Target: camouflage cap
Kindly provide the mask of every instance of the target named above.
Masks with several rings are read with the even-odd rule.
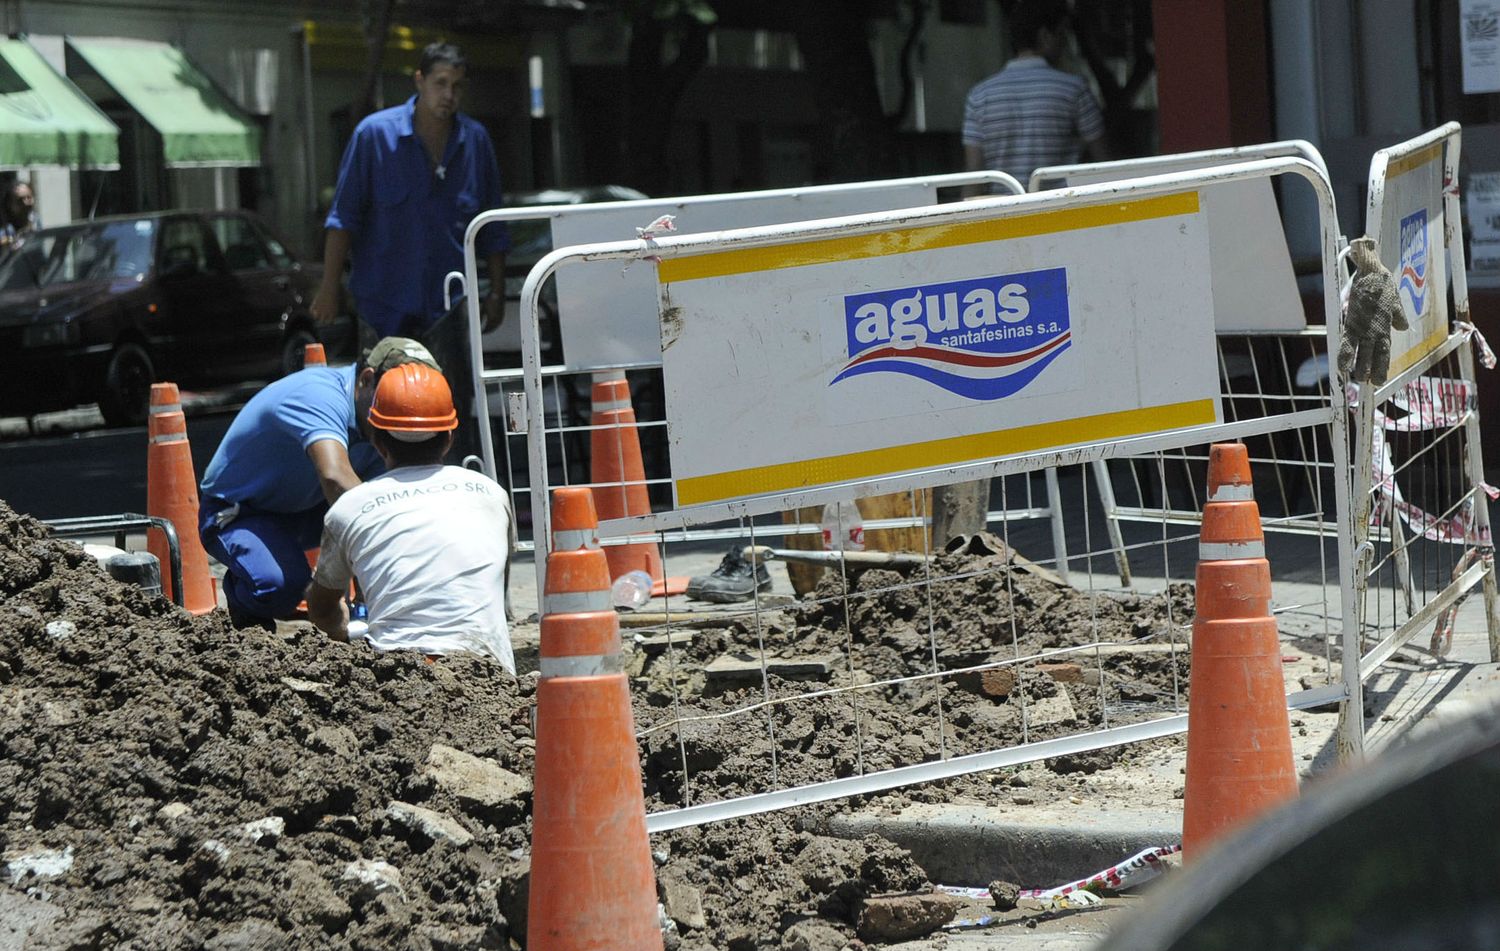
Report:
[[[381,338],[369,352],[365,359],[365,365],[374,370],[379,374],[400,365],[411,363],[420,363],[442,372],[438,362],[424,345],[413,339],[405,337],[392,336]]]

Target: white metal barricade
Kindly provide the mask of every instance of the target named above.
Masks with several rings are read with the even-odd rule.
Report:
[[[1409,329],[1392,334],[1390,377],[1380,386],[1363,383],[1350,387],[1355,467],[1355,543],[1361,562],[1355,579],[1360,623],[1359,665],[1345,665],[1359,676],[1347,679],[1351,692],[1420,631],[1433,631],[1428,649],[1440,658],[1448,649],[1457,605],[1477,587],[1482,590],[1491,661],[1500,660],[1500,626],[1497,622],[1493,546],[1487,502],[1497,493],[1484,482],[1473,346],[1478,346],[1494,364],[1470,320],[1458,179],[1462,128],[1452,123],[1375,153],[1370,168],[1366,234],[1377,240],[1381,259],[1396,278]]]
[[[1218,357],[1227,399],[1226,408],[1233,418],[1267,415],[1273,406],[1323,405],[1329,398],[1321,378],[1315,375],[1299,387],[1296,372],[1319,360],[1323,331],[1307,329],[1274,198],[1267,182],[1239,182],[1219,187],[1218,204],[1210,213],[1210,240],[1216,266],[1215,317],[1220,336]],[[1035,169],[1028,185],[1034,191],[1281,157],[1300,158],[1313,164],[1327,177],[1326,165],[1318,150],[1305,140],[1286,140],[1247,146]],[[1182,471],[1169,481],[1183,489],[1185,507],[1146,504],[1152,493],[1151,463],[1141,464],[1124,460],[1126,505],[1117,504],[1114,480],[1106,463],[1096,461],[1093,471],[1107,527],[1119,550],[1121,520],[1155,522],[1164,517],[1191,524],[1201,506],[1193,487],[1207,460],[1180,458],[1171,467]],[[1260,468],[1268,467],[1276,482],[1273,500],[1279,504],[1267,528],[1280,531],[1332,531],[1332,524],[1311,525],[1295,509],[1312,501],[1311,487],[1320,467],[1332,466],[1326,456],[1314,467],[1305,435],[1299,433],[1293,445],[1281,448],[1274,439],[1252,447]],[[1118,553],[1122,583],[1129,575],[1128,555]]]
[[[445,294],[451,298],[455,286],[476,286],[477,261],[472,248],[479,229],[490,223],[540,219],[554,221],[581,215],[605,216],[612,221],[626,215],[644,226],[650,216],[666,207],[680,212],[708,202],[733,206],[769,200],[790,200],[867,193],[916,188],[934,190],[983,184],[1017,195],[1024,190],[1012,176],[996,171],[974,171],[914,178],[705,196],[504,209],[483,212],[469,227],[466,238],[467,274],[450,273],[445,281]],[[571,442],[586,438],[594,428],[575,407],[586,399],[571,382],[604,372],[649,376],[659,369],[659,361],[573,363],[542,367],[545,424],[565,472],[584,454],[568,451]],[[530,436],[523,412],[506,412],[504,436],[497,454],[487,395],[491,389],[499,389],[502,406],[520,405],[521,395],[514,387],[523,378],[522,370],[484,370],[481,348],[472,345],[476,413],[479,419],[483,468],[493,477],[498,477],[500,464],[513,473],[515,465],[514,446],[524,445]],[[1055,472],[1046,471],[1040,487],[1022,486],[1017,503],[1007,511],[989,512],[990,523],[1036,518],[1050,520],[1055,569],[1066,579],[1069,565]],[[699,529],[674,532],[671,541],[697,541],[739,537],[740,529]],[[923,518],[873,519],[865,528],[874,531],[912,527]],[[644,434],[663,428],[666,420],[642,414],[637,406],[637,430]],[[516,512],[527,513],[529,485],[511,483]],[[480,322],[478,298],[468,301],[471,342],[478,338]],[[816,523],[793,523],[778,534],[816,534],[820,529]],[[1128,564],[1122,550],[1117,556],[1123,581],[1128,581]],[[620,320],[643,319],[655,322],[654,314],[620,314]],[[648,474],[646,486],[666,484],[664,476]],[[517,547],[528,551],[533,543],[523,535]],[[564,323],[575,310],[564,306],[560,317]],[[590,484],[586,478],[565,480],[572,484]],[[573,302],[587,308],[589,300]]]
[[[529,275],[522,295],[524,380],[534,535],[546,541],[548,448],[544,415],[544,378],[538,342],[538,304],[541,285],[554,271],[583,262],[639,263],[650,257],[678,274],[690,270],[695,259],[754,257],[770,249],[806,245],[814,263],[849,243],[867,247],[900,246],[900,254],[922,249],[906,243],[957,234],[1035,235],[1034,224],[1050,215],[1076,229],[1107,220],[1118,210],[1160,201],[1168,205],[1213,184],[1294,175],[1310,182],[1320,207],[1327,346],[1336,352],[1339,340],[1336,258],[1339,244],[1331,188],[1321,168],[1305,159],[1276,158],[1031,195],[695,236],[659,236],[650,243],[619,242],[555,249]],[[611,520],[600,525],[601,537],[650,539],[704,524],[739,521],[755,543],[755,518],[860,495],[912,493],[938,485],[1153,454],[1164,471],[1166,457],[1203,444],[1283,433],[1324,433],[1331,459],[1328,479],[1317,482],[1319,516],[1326,507],[1325,488],[1333,495],[1335,550],[1341,605],[1338,639],[1345,656],[1354,656],[1357,642],[1345,411],[1328,393],[1257,416],[1217,421],[1218,415],[1155,428],[1142,422],[1111,436],[1106,423],[1083,421],[1078,432],[1104,426],[1104,438],[1071,439],[1053,434],[1015,443],[1019,448],[927,467],[874,470],[850,479],[836,474],[821,483],[789,484],[786,471],[739,472],[731,477],[701,473],[676,458],[679,447],[692,444],[694,430],[718,425],[713,419],[690,420],[668,412],[673,427],[673,508],[645,516]],[[1106,708],[1102,729],[1000,749],[950,750],[946,743],[940,692],[936,704],[938,746],[929,762],[887,766],[889,750],[867,749],[855,698],[851,775],[719,801],[693,803],[688,733],[728,719],[764,719],[769,735],[764,742],[772,784],[777,776],[778,710],[799,702],[819,704],[869,691],[922,689],[956,675],[1036,661],[1027,655],[959,668],[942,666],[932,618],[931,560],[928,579],[894,587],[925,586],[932,665],[921,673],[872,682],[861,681],[854,669],[855,636],[848,623],[848,605],[869,592],[842,590],[819,596],[819,604],[843,605],[850,664],[844,681],[827,690],[798,694],[772,687],[765,665],[766,632],[756,603],[744,623],[762,652],[760,700],[709,713],[691,714],[674,698],[662,722],[643,725],[645,738],[676,735],[672,756],[680,755],[684,770],[679,809],[651,816],[650,828],[657,830],[839,797],[1179,733],[1186,727],[1180,711],[1124,724]],[[1348,700],[1346,686],[1332,682],[1288,697],[1294,708]],[[673,329],[682,289],[674,285],[666,311],[664,348],[686,346]],[[1211,339],[1204,367],[1191,368],[1195,379],[1218,380]],[[768,356],[761,360],[768,385],[783,370]],[[755,493],[735,489],[763,476],[772,488]],[[1193,539],[1191,534],[1169,539],[1166,521],[1162,523],[1162,547]],[[1181,635],[1169,607],[1164,636]],[[537,557],[538,588],[545,591],[545,558]],[[666,651],[678,650],[670,629],[663,643]],[[1108,239],[1092,231],[1095,251]],[[720,433],[736,452],[734,432]],[[1215,407],[1224,396],[1214,382]]]

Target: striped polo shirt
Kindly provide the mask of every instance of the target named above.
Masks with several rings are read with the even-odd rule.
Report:
[[[1053,68],[1042,57],[1028,56],[1011,60],[1002,70],[974,86],[967,95],[962,136],[963,144],[982,148],[984,168],[1008,172],[1026,186],[1034,168],[1076,162],[1081,144],[1094,141],[1104,134],[1104,119],[1088,85],[1082,77]]]

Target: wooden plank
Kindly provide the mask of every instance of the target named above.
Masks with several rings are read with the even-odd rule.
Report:
[[[836,655],[817,655],[794,658],[766,658],[766,673],[785,678],[827,677],[841,659]],[[761,676],[761,661],[757,658],[745,658],[733,655],[722,655],[704,668],[708,681],[750,681],[759,680]]]
[[[913,493],[906,492],[867,497],[856,501],[864,522],[884,519],[905,518],[926,514],[931,505],[931,489]],[[928,549],[925,539],[926,529],[921,525],[905,528],[869,530],[865,533],[866,550],[896,552],[902,551],[920,553]],[[787,562],[786,568],[793,590],[800,596],[812,591],[825,568],[815,565]],[[783,513],[783,523],[821,525],[822,507],[804,507]],[[783,548],[806,550],[823,550],[821,536],[816,534],[784,535]],[[913,494],[916,500],[915,512],[913,508]]]

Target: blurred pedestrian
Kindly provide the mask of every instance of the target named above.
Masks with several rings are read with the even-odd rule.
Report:
[[[311,575],[304,551],[319,546],[326,508],[362,481],[384,472],[384,464],[369,440],[368,409],[381,377],[394,368],[413,362],[439,369],[430,352],[417,341],[398,336],[381,339],[359,364],[336,367],[312,366],[287,376],[260,390],[235,417],[208,466],[200,488],[200,536],[206,550],[228,570],[222,583],[231,619],[237,626],[272,626],[275,619],[293,618]]]
[[[1065,47],[1069,10],[1067,0],[1019,0],[1008,19],[1016,55],[997,73],[975,85],[966,96],[962,134],[966,164],[969,170],[998,170],[1011,174],[1025,187],[1034,168],[1076,162],[1081,154],[1090,161],[1106,160],[1104,119],[1088,84],[1082,77],[1056,68],[1054,64]]]
[[[441,463],[451,444],[457,416],[449,386],[440,372],[419,364],[407,364],[382,376],[367,414],[371,440],[389,471],[343,494],[326,512],[318,564],[306,594],[309,620],[336,640],[349,640],[348,611],[342,596],[356,576],[369,610],[365,639],[377,650],[415,650],[431,656],[464,651],[490,656],[514,674],[515,668],[505,611],[506,569],[516,538],[507,491],[484,474]]]
[[[466,319],[461,310],[451,315],[444,305],[444,278],[450,271],[463,271],[463,236],[477,213],[501,206],[501,181],[493,145],[481,123],[458,111],[467,80],[467,62],[458,47],[437,41],[425,47],[413,77],[416,93],[402,104],[372,114],[359,123],[343,155],[326,227],[323,276],[310,310],[317,321],[330,324],[337,314],[340,282],[346,260],[351,266],[349,285],[360,320],[377,336],[398,335],[421,339],[448,370],[462,420],[468,418],[473,392]],[[491,284],[483,306],[483,331],[497,328],[504,315],[504,264],[510,236],[502,224],[487,226],[478,237],[476,251],[486,259]]]
[[[35,209],[35,197],[33,187],[28,183],[19,179],[10,183],[0,200],[0,217],[4,217],[0,229],[0,252],[6,251],[20,244],[24,238],[38,227],[38,219]]]

